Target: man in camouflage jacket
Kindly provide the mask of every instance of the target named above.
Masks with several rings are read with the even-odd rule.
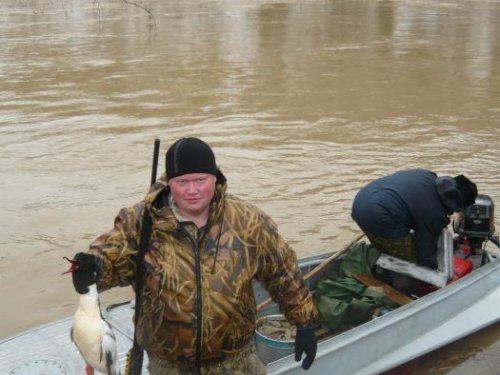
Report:
[[[134,285],[135,266],[134,257],[138,251],[144,208],[148,209],[152,219],[152,232],[149,246],[143,261],[143,276],[142,301],[137,330],[138,341],[148,354],[151,374],[216,374],[220,373],[265,374],[265,368],[256,355],[253,340],[257,310],[252,287],[252,279],[262,281],[286,318],[298,326],[296,360],[300,360],[303,350],[307,354],[302,367],[307,368],[312,364],[316,351],[316,339],[310,327],[317,314],[310,292],[304,283],[295,254],[280,235],[274,221],[257,207],[226,193],[227,186],[225,177],[215,164],[215,158],[209,146],[198,138],[182,138],[172,145],[166,155],[166,172],[151,188],[144,201],[119,212],[112,230],[99,236],[90,246],[89,253],[98,258],[95,264],[100,264],[98,287],[101,291],[117,286]],[[203,193],[207,196],[204,204]]]

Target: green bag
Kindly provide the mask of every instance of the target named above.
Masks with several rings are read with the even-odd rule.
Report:
[[[376,309],[383,308],[391,310],[398,306],[382,292],[364,285],[352,277],[353,274],[365,274],[372,275],[372,269],[380,254],[376,248],[364,242],[360,242],[351,247],[337,272],[327,275],[319,281],[316,288],[313,292],[314,301],[319,311],[320,322],[334,332],[351,328],[371,319]]]

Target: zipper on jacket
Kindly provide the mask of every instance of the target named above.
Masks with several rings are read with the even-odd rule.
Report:
[[[199,375],[201,375],[201,361],[202,339],[202,303],[201,280],[201,268],[200,259],[199,246],[203,237],[199,239],[198,244],[189,233],[184,226],[181,225],[182,230],[183,230],[189,239],[193,246],[195,258],[195,266],[196,288],[196,315],[197,319],[196,332],[196,339],[195,343],[196,347],[195,366]]]
[[[196,341],[196,358],[195,363],[199,374],[201,374],[201,361],[202,339],[202,301],[201,278],[200,253],[199,252],[199,244],[196,244],[195,249],[195,265],[197,296],[196,308],[196,312],[198,320],[197,324]]]

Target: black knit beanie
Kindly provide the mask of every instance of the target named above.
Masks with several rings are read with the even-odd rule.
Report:
[[[478,193],[476,184],[472,182],[466,177],[463,175],[459,175],[454,178],[457,184],[457,188],[461,194],[464,207],[465,208],[473,204],[474,203]]]
[[[215,176],[217,175],[217,171],[214,153],[208,144],[197,138],[190,137],[177,140],[168,150],[166,154],[166,170],[167,180],[186,174],[193,173],[207,173]]]

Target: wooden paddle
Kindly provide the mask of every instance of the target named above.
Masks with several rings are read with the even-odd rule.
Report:
[[[361,232],[348,244],[339,251],[334,253],[330,256],[324,260],[316,267],[310,271],[303,277],[304,281],[308,280],[308,279],[317,274],[329,265],[332,261],[336,259],[346,252],[351,246],[357,242],[365,235]],[[272,298],[270,297],[257,305],[257,311],[259,311],[268,305],[272,302]]]
[[[400,305],[404,305],[409,303],[413,301],[413,299],[391,287],[391,286],[374,277],[370,275],[364,274],[354,274],[353,277],[368,287],[372,287],[380,291],[386,295],[390,299],[394,302]]]

